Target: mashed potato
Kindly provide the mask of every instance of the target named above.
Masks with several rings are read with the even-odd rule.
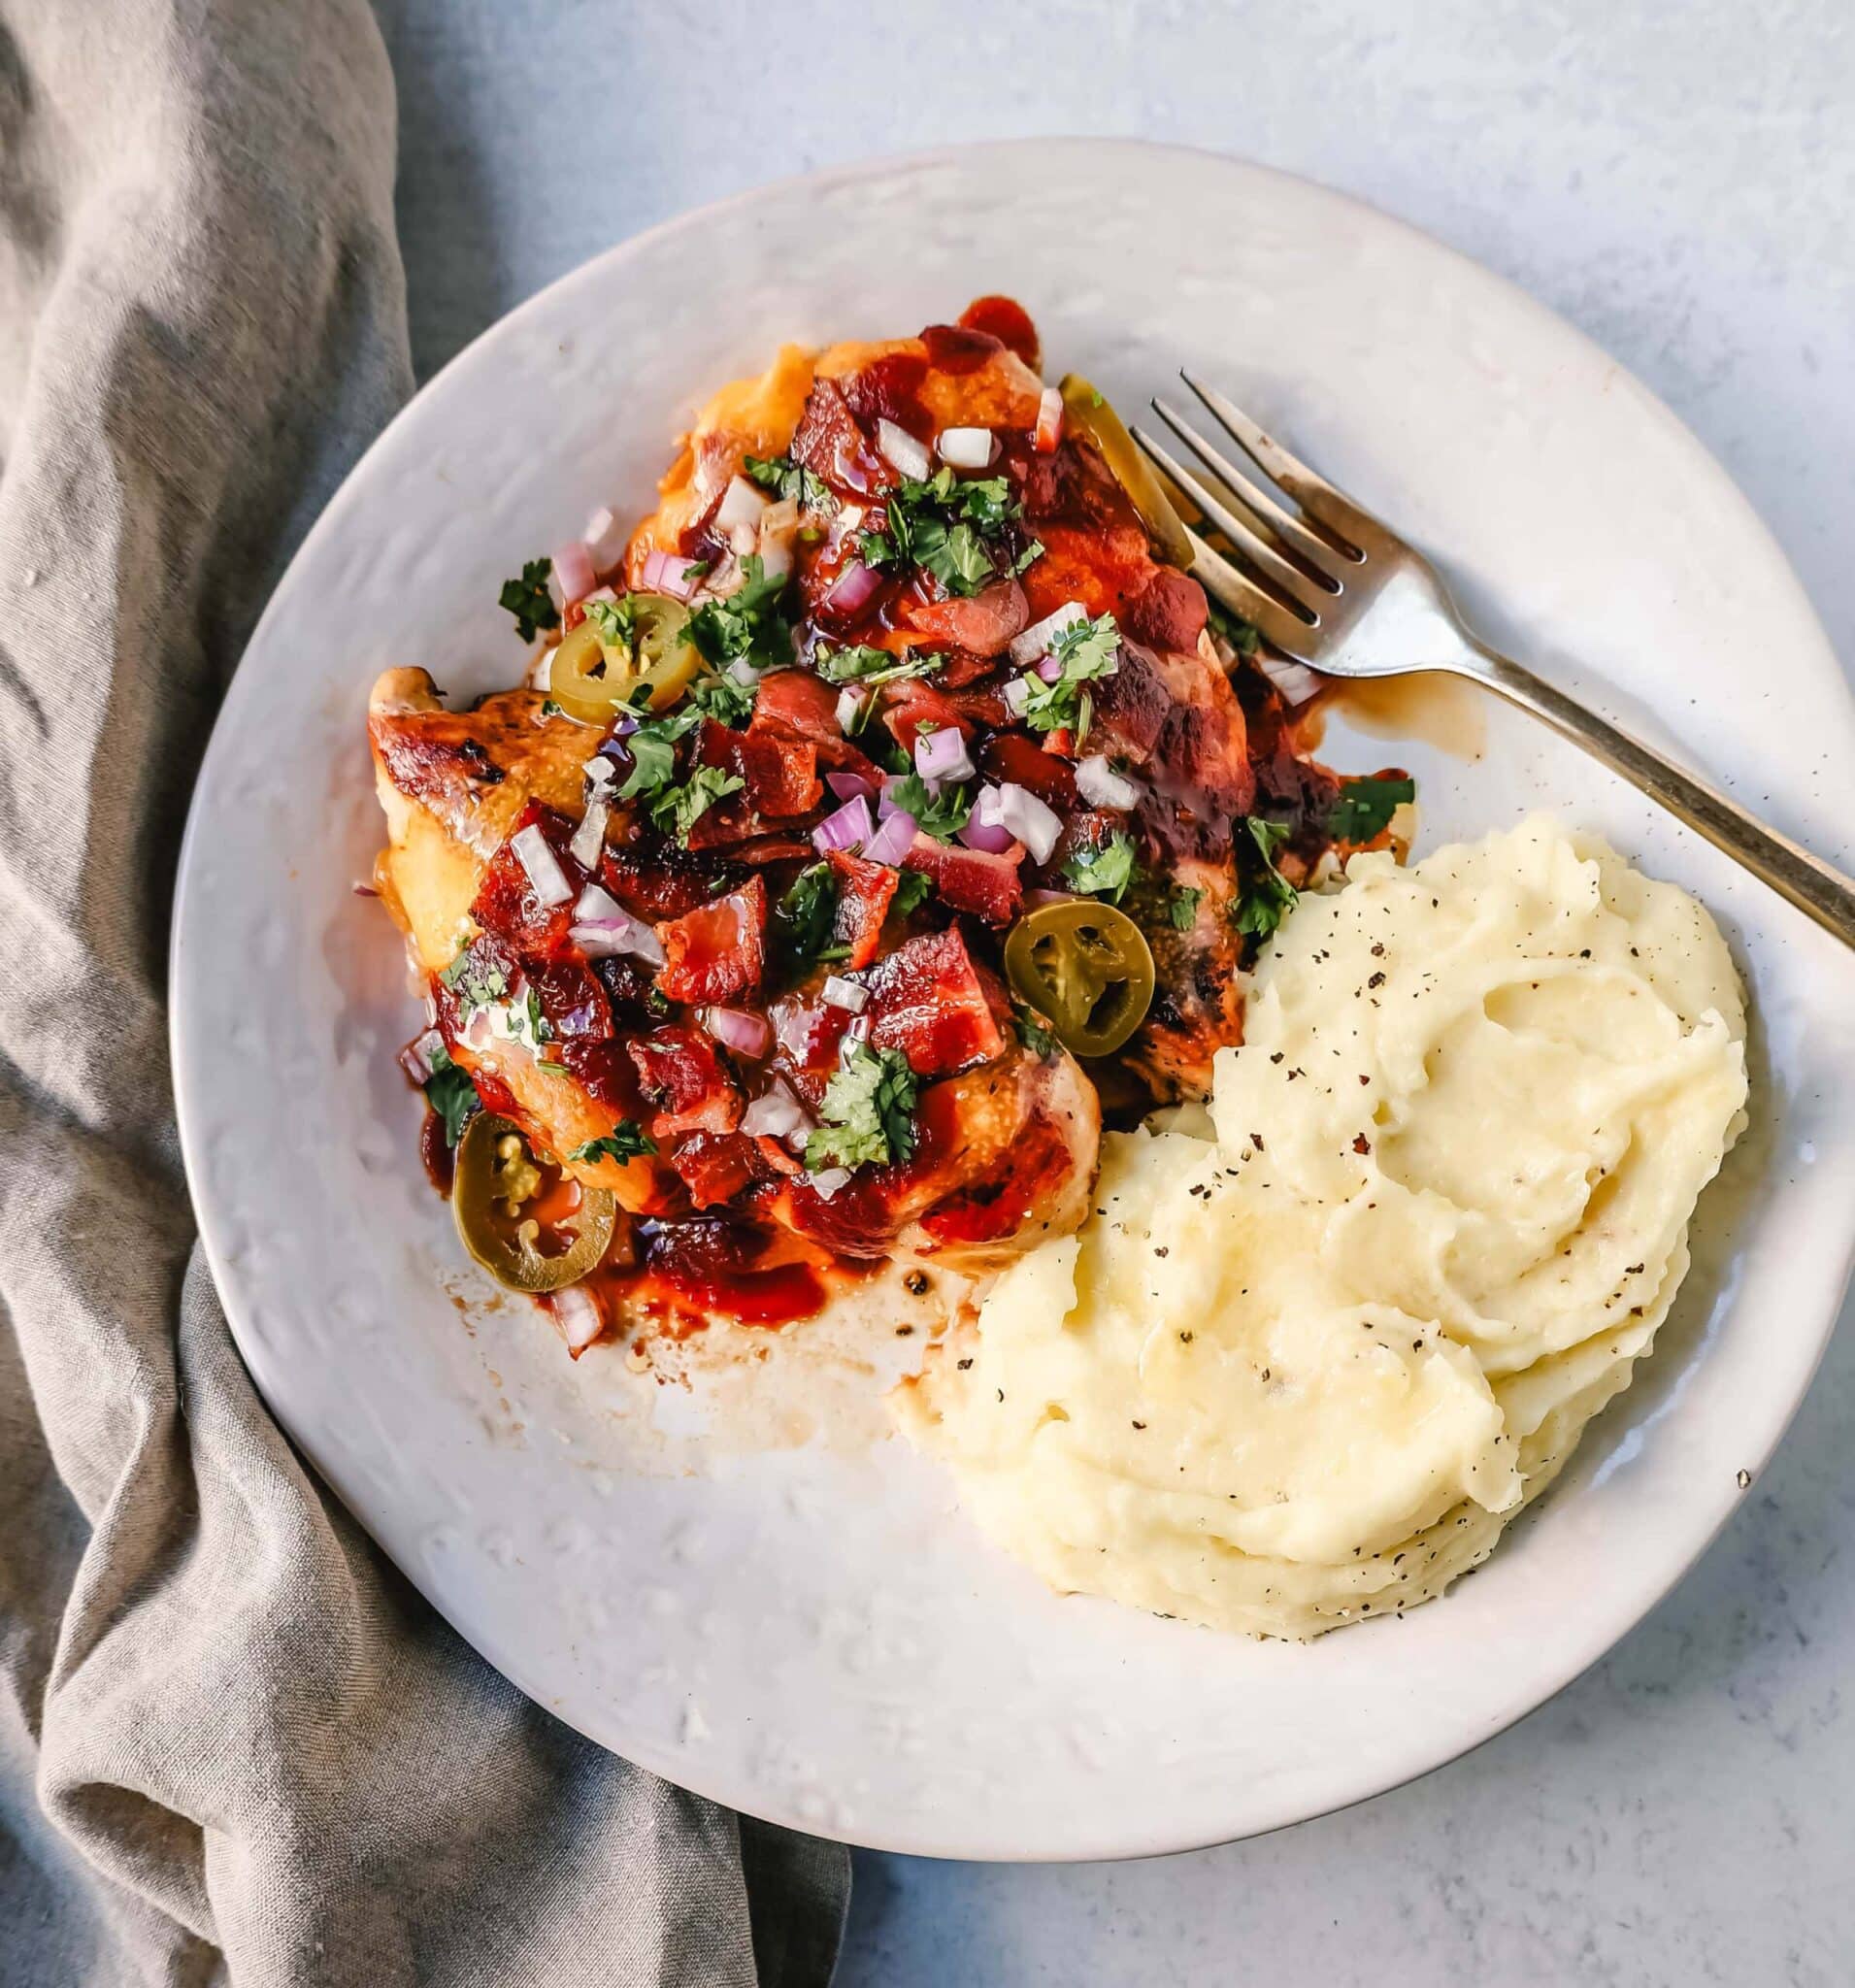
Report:
[[[1743,1122],[1743,996],[1718,930],[1692,897],[1637,874],[1603,844],[1537,819],[1402,870],[1386,854],[1356,857],[1342,888],[1304,898],[1259,967],[1242,1048],[1219,1052],[1211,1111],[1177,1114],[1171,1129],[1110,1136],[1090,1219],[1078,1235],[1040,1246],[996,1284],[971,1336],[955,1337],[896,1405],[906,1430],[954,1469],[965,1504],[987,1534],[1053,1584],[1244,1633],[1299,1638],[1432,1598],[1490,1552],[1505,1523],[1553,1478],[1590,1417],[1629,1382],[1687,1270],[1686,1229],[1698,1197]]]

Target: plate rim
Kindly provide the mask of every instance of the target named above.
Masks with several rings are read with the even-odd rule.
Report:
[[[399,1562],[315,1462],[315,1445],[261,1375],[269,1364],[215,1209],[190,1097],[186,972],[198,842],[208,833],[202,800],[229,746],[232,722],[264,679],[246,666],[270,630],[294,573],[363,499],[366,470],[441,383],[541,315],[565,291],[670,238],[699,232],[720,215],[796,193],[1025,151],[1100,155],[1130,151],[1172,156],[1182,167],[1226,169],[1319,197],[1450,259],[1553,333],[1597,356],[1633,389],[1640,411],[1681,439],[1739,514],[1740,528],[1762,541],[1762,567],[1788,582],[1817,650],[1796,664],[1855,701],[1812,601],[1769,525],[1706,444],[1658,394],[1586,332],[1506,276],[1418,226],[1352,193],[1239,154],[1136,136],[1004,138],[869,156],[762,182],[671,215],[621,239],[564,272],[481,329],[414,392],[356,458],[291,554],[249,636],[219,705],[195,777],[176,868],[167,972],[170,1070],[184,1171],[204,1250],[237,1350],[265,1405],[318,1480],[455,1633],[543,1709],[617,1756],[691,1792],[764,1821],[871,1849],[936,1858],[1041,1864],[1143,1859],[1245,1840],[1343,1810],[1427,1776],[1469,1755],[1545,1706],[1601,1661],[1680,1583],[1718,1538],[1744,1494],[1741,1488],[1712,1492],[1689,1551],[1580,1638],[1569,1658],[1478,1735],[1418,1745],[1344,1798],[1311,1808],[1290,1800],[1277,1819],[1220,1836],[1147,1830],[1131,1843],[1106,1829],[1095,1845],[1047,1849],[984,1844],[963,1847],[857,1827],[845,1834],[743,1797],[739,1779],[706,1773],[702,1756],[646,1744],[621,1755],[548,1698],[519,1656],[486,1655],[485,1643],[502,1641],[463,1628],[439,1603],[424,1570]],[[1806,1372],[1747,1469],[1756,1480],[1794,1422],[1835,1332],[1841,1299],[1832,1294],[1817,1325]],[[1845,1294],[1855,1268],[1855,1209],[1844,1234],[1836,1289]]]

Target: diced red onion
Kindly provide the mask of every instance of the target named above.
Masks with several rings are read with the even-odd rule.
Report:
[[[989,823],[980,819],[977,806],[975,812],[957,833],[958,840],[966,846],[989,854],[1002,854],[1011,846],[1016,839],[1010,830],[996,823]],[[995,791],[988,788],[981,793],[981,803],[985,793]]]
[[[868,799],[858,795],[825,817],[812,831],[813,845],[822,853],[847,850],[869,841],[875,829]]]
[[[851,1182],[852,1175],[848,1170],[838,1167],[826,1169],[816,1174],[806,1176],[813,1190],[823,1199],[830,1200]]]
[[[1009,651],[1011,661],[1021,668],[1027,667],[1046,652],[1056,638],[1067,628],[1089,617],[1086,608],[1079,601],[1070,601],[1025,629],[1010,643]]]
[[[771,1027],[761,1015],[721,1006],[711,1006],[705,1012],[705,1024],[710,1034],[725,1046],[755,1060],[766,1054],[771,1038]]]
[[[1105,755],[1090,755],[1077,761],[1075,770],[1076,784],[1082,797],[1096,807],[1128,810],[1137,806],[1142,790],[1136,782],[1113,771]]]
[[[873,693],[846,686],[839,695],[835,709],[835,715],[841,730],[847,736],[854,734],[862,726]]]
[[[833,613],[848,616],[860,613],[876,595],[882,583],[880,574],[856,559],[845,564],[823,597],[822,605]]]
[[[814,1122],[783,1080],[776,1079],[768,1091],[748,1104],[742,1117],[742,1131],[750,1137],[768,1137],[782,1141],[812,1129]]]
[[[869,990],[863,985],[843,976],[833,975],[826,977],[820,996],[826,1004],[853,1014],[860,1014],[869,1001]]]
[[[997,440],[988,428],[966,426],[944,429],[937,438],[936,448],[944,461],[955,467],[976,470],[989,467],[997,451]]]
[[[530,667],[525,679],[527,687],[545,692],[550,689],[551,665],[557,648],[557,644],[543,650]]]
[[[906,478],[923,481],[931,476],[932,462],[926,447],[907,431],[885,416],[877,422],[877,447],[886,460]]]
[[[1060,836],[1063,824],[1060,816],[1030,790],[1010,781],[998,787],[982,789],[974,810],[974,817],[986,827],[1001,827],[1010,831],[1014,839],[1023,843],[1037,864],[1046,861]]]
[[[862,852],[865,860],[894,868],[900,867],[903,858],[911,845],[917,827],[915,817],[906,810],[892,807],[883,816]]]
[[[761,516],[758,528],[758,548],[765,574],[771,577],[784,578],[791,571],[794,546],[800,521],[800,509],[795,500],[783,500],[770,506]]]
[[[962,779],[972,778],[977,770],[968,752],[963,732],[957,726],[950,725],[917,734],[914,744],[913,754],[916,771],[924,778]]]
[[[588,799],[584,814],[577,827],[569,846],[569,852],[583,870],[595,869],[603,844],[611,812],[611,800],[601,791],[595,790]],[[609,765],[611,762],[599,761],[594,763]]]
[[[854,1017],[845,1027],[839,1046],[840,1062],[847,1063],[857,1045],[868,1041],[872,1030],[872,1018],[865,1013]]]
[[[821,1017],[821,1010],[812,1007],[798,1005],[777,1009],[775,1034],[780,1048],[793,1062],[802,1065],[811,1061],[814,1039]]]
[[[737,658],[730,662],[725,674],[736,682],[748,687],[757,686],[764,673],[743,658]]]
[[[824,774],[825,782],[841,802],[862,797],[868,799],[874,790],[872,782],[864,777],[853,772],[834,770]]]
[[[437,1028],[433,1027],[426,1030],[401,1052],[400,1061],[402,1067],[414,1083],[423,1085],[433,1074],[435,1056],[444,1049],[443,1036]]]
[[[600,572],[610,571],[620,563],[630,533],[609,508],[601,507],[594,512],[587,520],[582,536],[588,553],[596,570]]]
[[[1054,387],[1047,387],[1042,392],[1033,437],[1034,448],[1041,453],[1052,453],[1060,443],[1064,422],[1064,407],[1060,391]]]
[[[1323,685],[1323,679],[1313,671],[1301,664],[1273,658],[1259,653],[1253,660],[1291,706],[1297,706],[1309,700]]]
[[[538,903],[546,910],[569,902],[574,892],[553,851],[547,842],[538,824],[531,823],[512,837],[511,845],[528,878]]]
[[[1045,683],[1054,683],[1060,679],[1062,675],[1062,666],[1053,655],[1044,655],[1035,666],[1035,675]]]
[[[689,574],[688,568],[694,563],[684,555],[660,549],[651,550],[645,560],[641,574],[644,590],[663,593],[685,603],[694,593],[702,576]]]
[[[577,1354],[594,1342],[603,1330],[604,1320],[595,1301],[577,1284],[570,1284],[552,1292],[549,1302],[554,1323],[569,1350]]]
[[[1002,687],[1003,699],[1009,710],[1015,715],[1022,715],[1029,703],[1033,688],[1031,680],[1025,677],[1015,677],[1007,679]]]
[[[576,903],[570,938],[591,957],[625,955],[638,957],[653,968],[663,966],[666,956],[661,943],[650,926],[632,916],[601,886],[589,883]]]
[[[770,501],[767,495],[744,477],[736,475],[730,480],[714,514],[714,527],[724,535],[731,534],[735,527],[744,526],[757,535],[757,528]]]
[[[564,542],[552,553],[552,572],[559,580],[564,606],[582,599],[598,583],[592,558],[585,545],[577,539]]]

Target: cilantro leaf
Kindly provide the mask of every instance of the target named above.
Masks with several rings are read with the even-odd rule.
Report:
[[[618,600],[590,600],[583,604],[585,619],[593,625],[603,648],[616,649],[627,655],[635,654],[639,613],[636,597],[628,594]]]
[[[1014,1007],[1013,1025],[1021,1044],[1035,1055],[1046,1059],[1055,1053],[1058,1044],[1056,1037],[1041,1023],[1028,1008]]]
[[[461,1019],[467,1021],[477,1011],[490,1007],[508,994],[509,984],[505,972],[498,965],[483,966],[467,947],[440,975],[441,983],[460,996]]]
[[[812,662],[819,676],[833,684],[854,683],[871,686],[893,680],[928,676],[944,665],[945,655],[936,652],[898,656],[886,650],[864,645],[829,645],[820,643],[813,651]]]
[[[740,681],[730,676],[714,675],[699,679],[688,686],[688,696],[703,714],[731,729],[742,729],[750,716],[757,695],[757,683]]]
[[[690,614],[684,636],[711,664],[720,667],[739,659],[763,667],[791,663],[791,628],[779,606],[790,577],[786,574],[768,575],[759,554],[749,554],[743,563],[745,580],[734,595],[705,602]]]
[[[819,1110],[823,1123],[809,1136],[805,1165],[813,1174],[833,1165],[850,1169],[908,1160],[913,1153],[915,1141],[911,1116],[916,1101],[916,1080],[905,1055],[895,1048],[873,1049],[867,1043],[857,1043],[828,1084]]]
[[[1224,607],[1222,603],[1213,598],[1208,598],[1208,613],[1211,625],[1241,656],[1249,657],[1256,653],[1260,643],[1260,632],[1254,624]]]
[[[695,822],[718,802],[745,787],[744,777],[719,767],[701,765],[693,768],[687,780],[679,785],[666,786],[649,805],[652,821],[664,833],[673,835],[678,844],[686,847]]]
[[[1363,844],[1371,841],[1385,830],[1398,805],[1415,800],[1415,782],[1408,777],[1388,778],[1375,776],[1347,779],[1327,817],[1327,833],[1337,840]]]
[[[1256,816],[1242,817],[1241,828],[1246,833],[1254,860],[1242,861],[1245,845],[1241,836],[1237,839],[1242,890],[1235,927],[1242,934],[1261,938],[1272,935],[1298,900],[1298,892],[1276,869],[1274,857],[1292,833],[1288,825]]]
[[[675,770],[675,743],[700,723],[702,713],[699,708],[691,704],[663,716],[643,721],[621,743],[632,763],[632,770],[615,793],[618,800],[652,799],[671,783]]]
[[[480,1108],[480,1100],[470,1076],[456,1064],[441,1042],[434,1047],[429,1058],[431,1074],[422,1087],[428,1104],[443,1121],[447,1147],[456,1145],[468,1121]]]
[[[622,1163],[636,1158],[655,1155],[659,1148],[636,1119],[625,1118],[618,1121],[611,1133],[587,1142],[573,1150],[570,1156],[573,1160],[591,1163],[607,1157]]]
[[[1166,911],[1168,918],[1174,929],[1182,932],[1190,930],[1196,921],[1199,907],[1207,892],[1201,887],[1176,886],[1167,903]]]
[[[966,788],[956,785],[945,785],[936,794],[918,773],[909,772],[892,782],[887,791],[892,804],[914,817],[917,828],[941,842],[949,842],[968,824],[973,801]]]
[[[895,890],[891,898],[889,909],[892,915],[906,917],[920,907],[933,892],[932,880],[925,872],[908,869],[899,872]]]
[[[1002,542],[1020,514],[1006,478],[957,480],[950,467],[944,467],[926,480],[904,480],[885,501],[885,526],[860,534],[859,552],[865,563],[882,572],[914,565],[930,573],[949,595],[971,596],[998,577],[1000,569],[996,553],[1004,553],[1010,571],[1022,571],[1036,553],[1029,550],[1012,559]]]
[[[747,454],[742,467],[747,479],[776,497],[796,501],[804,509],[831,513],[838,509],[838,500],[825,483],[810,469],[796,462],[790,456],[768,459]]]
[[[1098,847],[1077,849],[1065,862],[1062,873],[1073,888],[1085,894],[1103,897],[1118,903],[1135,876],[1135,852],[1133,841],[1127,834],[1117,832]]]
[[[499,594],[499,605],[515,618],[518,636],[525,643],[534,642],[539,629],[558,627],[561,618],[548,588],[552,561],[543,557],[525,562],[518,578],[505,581]]]
[[[1020,716],[1027,728],[1043,733],[1065,729],[1075,732],[1077,745],[1086,736],[1092,716],[1092,700],[1084,684],[1118,672],[1120,633],[1111,613],[1092,619],[1079,619],[1066,626],[1051,644],[1049,653],[1062,674],[1048,683],[1036,674],[1017,679],[1028,685]]]
[[[798,968],[817,958],[832,934],[839,892],[835,877],[829,865],[821,860],[803,869],[774,907],[774,919],[779,946],[789,968]]]

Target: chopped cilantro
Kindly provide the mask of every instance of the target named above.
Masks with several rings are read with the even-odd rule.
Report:
[[[675,769],[675,743],[698,725],[703,712],[694,705],[688,705],[665,716],[645,720],[621,742],[632,762],[632,770],[617,791],[616,798],[622,801],[643,798],[650,800],[671,783]]]
[[[505,581],[499,595],[499,605],[515,618],[518,635],[524,643],[533,642],[539,630],[558,626],[561,615],[548,589],[552,561],[543,557],[523,563],[519,578]]]
[[[1208,598],[1208,612],[1210,624],[1241,656],[1248,657],[1256,652],[1260,643],[1260,633],[1255,625],[1228,609],[1214,598]]]
[[[1240,821],[1257,860],[1246,863],[1242,860],[1245,845],[1241,835],[1237,840],[1242,878],[1242,894],[1236,921],[1238,932],[1260,938],[1271,935],[1297,901],[1298,893],[1276,869],[1274,857],[1292,832],[1287,825],[1248,815]]]
[[[935,794],[918,773],[911,772],[900,777],[889,787],[889,798],[895,807],[913,816],[918,829],[942,842],[951,841],[968,822],[973,803],[967,789],[956,785],[944,785]]]
[[[1383,832],[1397,807],[1415,799],[1414,781],[1408,778],[1363,777],[1347,779],[1327,817],[1327,833],[1337,840],[1362,844],[1371,841]]]
[[[585,619],[594,627],[603,648],[616,649],[630,656],[635,650],[639,612],[635,595],[628,595],[616,600],[591,600],[583,603]]]
[[[1124,833],[1114,833],[1106,844],[1094,848],[1077,848],[1065,862],[1062,873],[1073,888],[1085,894],[1104,897],[1117,903],[1133,879],[1135,871],[1135,853],[1133,840]]]
[[[1001,569],[996,553],[1005,552],[1009,571],[1021,572],[1041,547],[1012,557],[1001,542],[1019,514],[1007,478],[957,480],[950,467],[944,467],[927,480],[906,480],[885,499],[886,527],[860,534],[859,552],[865,563],[881,571],[912,566],[928,571],[949,594],[970,597],[997,577]]]
[[[664,833],[671,834],[679,845],[686,847],[695,823],[715,804],[745,787],[745,778],[719,767],[703,765],[693,768],[686,782],[665,787],[650,803],[651,821]]]
[[[804,509],[829,513],[837,510],[837,500],[826,484],[811,470],[787,457],[765,459],[749,454],[744,459],[744,471],[748,480],[778,498],[795,501]]]
[[[819,676],[835,684],[874,685],[903,679],[924,677],[941,668],[946,659],[938,651],[902,656],[867,645],[820,645],[813,651],[812,662]]]
[[[1174,929],[1182,932],[1190,930],[1196,920],[1199,906],[1207,893],[1202,887],[1176,886],[1170,895],[1166,908],[1167,916]]]
[[[916,1100],[916,1080],[905,1055],[899,1050],[857,1043],[828,1084],[819,1110],[823,1123],[809,1136],[805,1164],[813,1174],[833,1165],[849,1169],[908,1160],[915,1148],[911,1115]]]
[[[590,1163],[607,1157],[622,1163],[641,1157],[653,1156],[658,1150],[656,1143],[643,1129],[639,1121],[628,1117],[618,1121],[611,1133],[587,1142],[573,1150],[570,1156],[573,1160]]]
[[[510,988],[506,975],[500,967],[480,965],[467,948],[457,956],[439,976],[444,985],[460,996],[462,1019],[466,1020],[478,1011],[489,1007],[507,995]]]
[[[540,709],[540,716],[544,719],[564,715],[564,710],[556,701],[549,697],[545,699]]]
[[[1045,1059],[1054,1054],[1058,1045],[1056,1037],[1041,1023],[1030,1010],[1022,1007],[1013,1007],[1013,1025],[1021,1044],[1035,1055]]]
[[[439,1043],[430,1055],[431,1074],[423,1087],[428,1104],[443,1121],[447,1145],[456,1145],[468,1121],[480,1108],[480,1102],[470,1075],[456,1065],[444,1045]]]
[[[779,606],[789,576],[785,574],[768,575],[759,554],[749,554],[744,562],[745,582],[735,593],[723,599],[705,602],[690,614],[684,636],[711,664],[720,667],[736,659],[766,667],[792,661],[791,629]]]
[[[687,695],[706,716],[727,727],[741,729],[751,714],[757,694],[757,683],[742,682],[729,676],[715,675],[702,678],[690,684]]]
[[[933,892],[932,879],[923,872],[906,869],[899,873],[896,887],[890,901],[889,911],[892,915],[906,917],[920,907]]]
[[[1045,548],[1041,541],[1032,538],[1027,543],[1015,561],[1012,570],[1014,575],[1022,576],[1036,560],[1043,555]]]
[[[803,869],[774,907],[774,921],[779,947],[790,968],[798,969],[819,957],[832,933],[839,892],[835,877],[829,865],[821,860]]]
[[[1036,675],[1020,679],[1029,685],[1020,718],[1029,729],[1044,733],[1067,729],[1074,732],[1077,746],[1086,737],[1092,718],[1092,698],[1084,685],[1091,680],[1116,674],[1121,637],[1111,613],[1092,619],[1078,619],[1063,629],[1050,646],[1049,656],[1058,664],[1061,675],[1048,683]]]

